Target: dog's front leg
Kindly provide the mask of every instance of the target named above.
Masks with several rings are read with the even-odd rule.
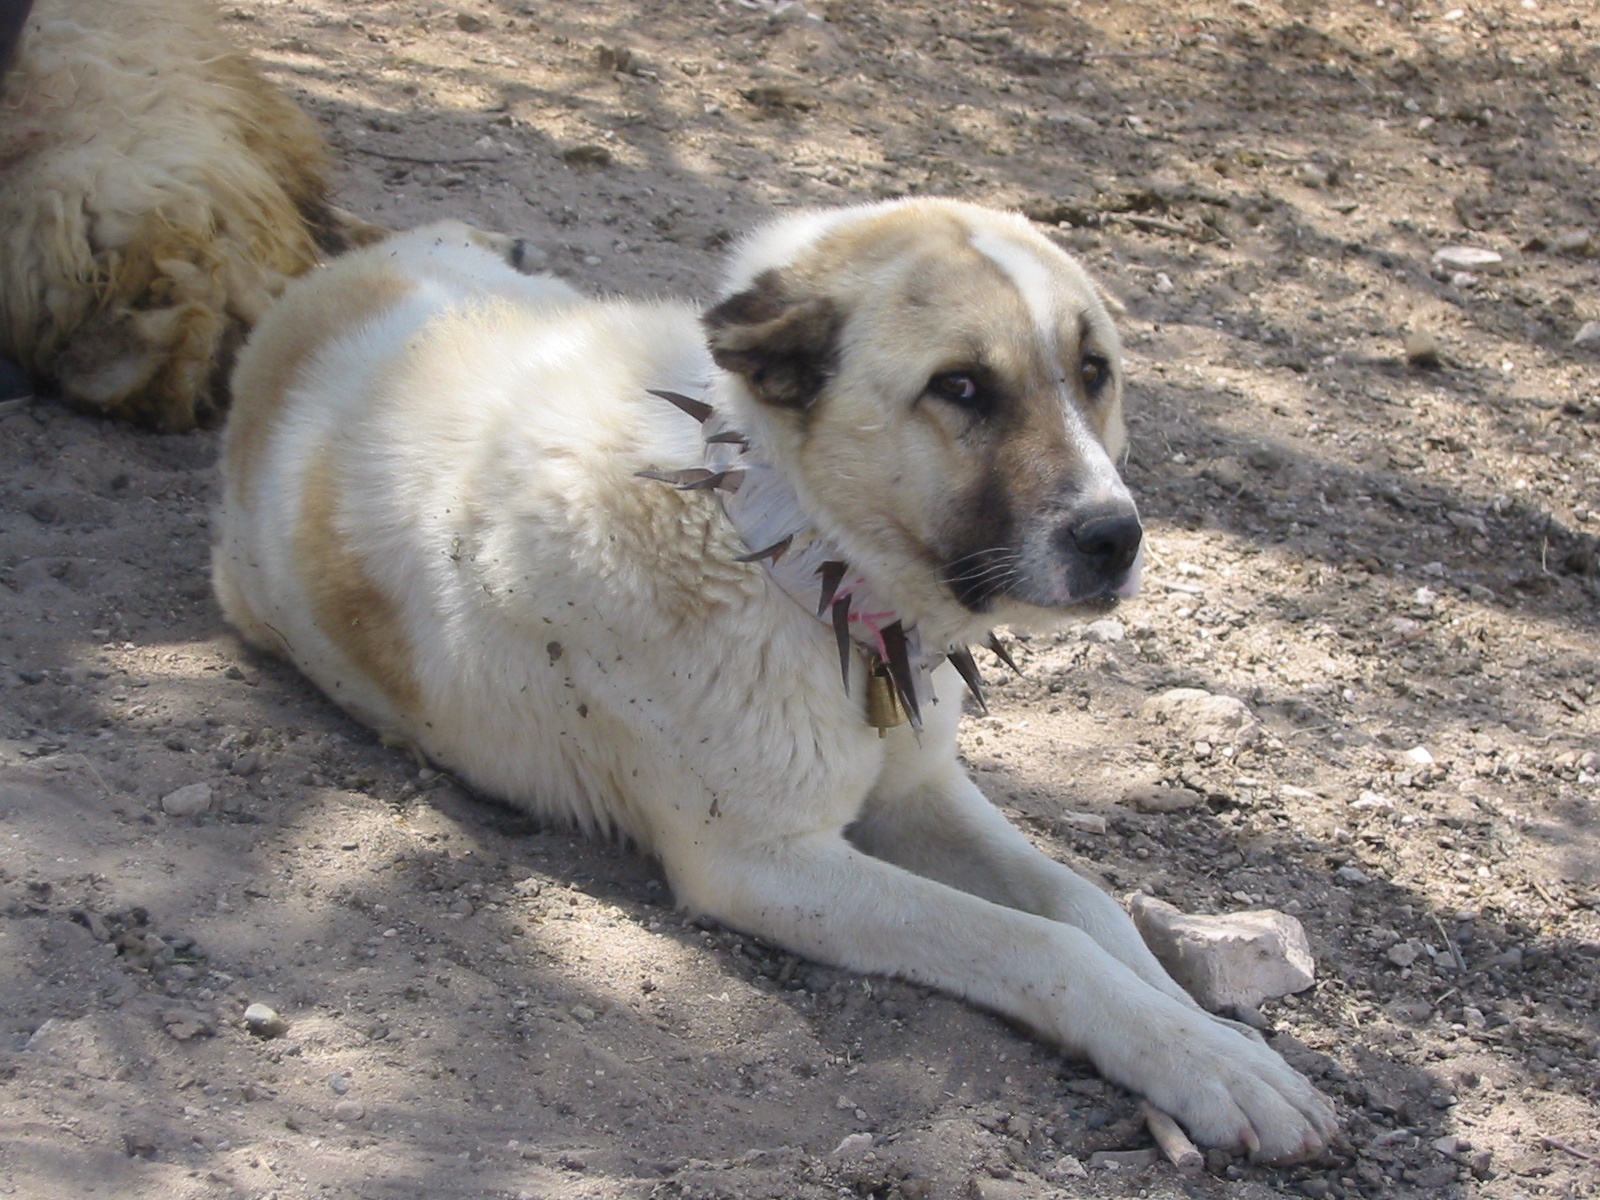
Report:
[[[922,778],[886,772],[895,785],[879,787],[848,832],[851,841],[867,853],[997,903],[1070,924],[1084,931],[1105,951],[1159,991],[1193,1008],[1199,1007],[1150,952],[1125,911],[1097,885],[1039,851],[987,799],[953,761]]]
[[[836,832],[764,839],[698,841],[687,854],[660,847],[681,901],[732,926],[811,957],[855,970],[899,976],[951,992],[1018,1020],[1091,1060],[1110,1079],[1141,1093],[1185,1124],[1195,1138],[1211,1145],[1242,1147],[1267,1160],[1289,1160],[1316,1152],[1335,1128],[1331,1110],[1321,1096],[1274,1052],[1152,986],[1080,928],[973,895],[862,853]]]

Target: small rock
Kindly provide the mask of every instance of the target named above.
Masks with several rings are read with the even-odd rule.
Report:
[[[1049,1178],[1057,1180],[1076,1179],[1086,1178],[1088,1173],[1086,1168],[1081,1160],[1071,1155],[1064,1155],[1046,1169],[1045,1173]]]
[[[328,1085],[333,1092],[338,1095],[345,1095],[349,1090],[350,1085],[347,1078],[341,1074],[335,1073],[328,1077]]]
[[[597,144],[580,144],[563,149],[560,154],[563,161],[571,165],[604,167],[612,164],[614,157],[612,153],[607,147]]]
[[[1152,288],[1157,294],[1170,294],[1175,290],[1175,286],[1169,275],[1164,272],[1157,272]]]
[[[213,792],[211,785],[206,782],[199,782],[179,788],[163,797],[160,802],[163,810],[169,815],[182,817],[193,816],[208,811],[212,804]]]
[[[1315,189],[1323,189],[1329,186],[1332,178],[1330,172],[1325,168],[1315,163],[1309,162],[1304,162],[1297,165],[1295,169],[1295,177],[1305,186]]]
[[[1122,623],[1113,619],[1100,619],[1083,627],[1080,634],[1081,640],[1092,643],[1101,644],[1120,642],[1124,639],[1126,631]]]
[[[287,1021],[271,1007],[262,1003],[256,1002],[248,1006],[243,1015],[246,1028],[253,1035],[267,1039],[283,1036],[289,1029]]]
[[[1433,1140],[1432,1145],[1435,1150],[1444,1155],[1449,1156],[1455,1155],[1460,1150],[1460,1140],[1454,1135],[1445,1135]]]
[[[967,1195],[972,1200],[1029,1200],[1035,1193],[1022,1182],[1012,1178],[1001,1178],[976,1175],[969,1179]]]
[[[1519,946],[1513,946],[1493,957],[1492,964],[1499,966],[1513,968],[1520,968],[1523,962],[1524,954],[1523,949]]]
[[[1452,510],[1446,513],[1446,518],[1449,523],[1456,528],[1467,532],[1471,532],[1486,536],[1488,532],[1487,524],[1482,518],[1470,513]]]
[[[1575,346],[1600,346],[1600,321],[1592,320],[1583,323],[1573,337],[1571,344]]]
[[[1439,249],[1433,254],[1433,263],[1452,271],[1468,271],[1479,270],[1499,264],[1504,260],[1500,254],[1491,250],[1473,247],[1453,246]]]
[[[1319,1177],[1314,1177],[1301,1181],[1296,1185],[1299,1192],[1313,1200],[1324,1200],[1332,1194],[1330,1185],[1326,1179]]]
[[[597,1015],[594,1009],[582,1004],[578,1004],[571,1007],[569,1011],[574,1018],[580,1022],[586,1024],[595,1020]]]
[[[1366,872],[1355,866],[1347,865],[1338,869],[1335,873],[1337,878],[1342,881],[1357,886],[1365,885],[1371,882],[1371,878]]]
[[[1301,922],[1283,912],[1259,910],[1215,916],[1185,914],[1173,906],[1142,893],[1133,897],[1131,911],[1135,924],[1154,954],[1201,1005],[1213,1011],[1229,1006],[1255,1009],[1263,1000],[1305,990],[1315,981],[1315,964]]]
[[[1247,745],[1255,740],[1259,732],[1259,724],[1244,703],[1235,697],[1212,694],[1196,688],[1174,688],[1144,702],[1141,711],[1143,716],[1158,723],[1169,724],[1192,741],[1204,741],[1212,745]]]
[[[1102,1151],[1091,1154],[1088,1163],[1089,1169],[1138,1170],[1154,1166],[1158,1160],[1158,1151],[1152,1147],[1140,1150]]]
[[[163,1024],[168,1035],[179,1041],[188,1041],[198,1037],[210,1037],[216,1034],[215,1022],[207,1015],[190,1009],[171,1009],[162,1014]]]
[[[1435,760],[1428,748],[1419,745],[1407,750],[1403,756],[1410,763],[1419,766],[1432,766]]]
[[[346,1099],[336,1103],[333,1110],[335,1120],[346,1123],[355,1123],[364,1117],[364,1107],[357,1101]]]
[[[255,773],[259,767],[259,756],[253,752],[246,752],[235,757],[231,762],[230,769],[231,773],[237,776],[246,777]]]
[[[1592,257],[1600,252],[1600,244],[1589,230],[1574,230],[1559,236],[1552,242],[1552,248],[1559,253],[1580,257]]]
[[[1163,785],[1142,785],[1131,789],[1125,795],[1124,802],[1136,811],[1144,813],[1169,813],[1187,811],[1199,804],[1202,798],[1198,792],[1186,787],[1171,787]]]
[[[1441,361],[1437,339],[1431,331],[1424,329],[1413,329],[1405,335],[1404,346],[1407,361],[1418,367],[1435,368],[1441,366]]]
[[[832,1153],[836,1157],[853,1157],[871,1148],[873,1141],[872,1135],[867,1133],[855,1133],[845,1136]]]
[[[1422,956],[1423,952],[1420,942],[1413,939],[1398,943],[1388,949],[1385,955],[1389,962],[1402,969],[1411,966]]]
[[[1493,1152],[1485,1149],[1473,1152],[1468,1160],[1468,1164],[1473,1177],[1479,1180],[1486,1180],[1492,1178],[1494,1174],[1492,1167]]]
[[[1098,814],[1066,810],[1061,813],[1059,820],[1060,824],[1065,827],[1103,835],[1108,829],[1106,818]]]
[[[486,27],[487,23],[484,18],[468,12],[460,11],[455,14],[455,22],[458,29],[468,33],[477,33],[483,31]]]
[[[1394,800],[1382,794],[1369,790],[1362,790],[1356,800],[1351,802],[1350,808],[1358,810],[1374,810],[1389,811],[1394,809],[1396,805]],[[1355,868],[1344,868],[1350,870]]]

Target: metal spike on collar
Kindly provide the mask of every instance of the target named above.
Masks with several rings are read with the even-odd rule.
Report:
[[[991,631],[986,644],[988,649],[1019,677],[1024,676],[1007,649],[1003,645],[996,634]]]
[[[850,693],[850,662],[852,643],[849,628],[849,620],[851,601],[848,595],[834,601],[832,605],[832,621],[839,653],[841,673],[846,694]]]
[[[755,563],[769,558],[772,565],[776,566],[781,560],[792,544],[795,534],[789,534],[778,541],[758,551],[736,556],[735,561],[743,563]]]
[[[682,490],[694,489],[703,486],[715,473],[703,468],[689,468],[667,471],[652,468],[635,472],[636,477],[643,478],[666,483]]]
[[[815,573],[821,576],[822,581],[817,612],[819,618],[832,605],[839,585],[848,569],[848,563],[832,560],[823,563]]]
[[[909,715],[913,725],[920,728],[922,722],[914,682],[903,623],[897,620],[880,631],[887,657],[887,664],[906,711]]]
[[[669,390],[647,389],[650,394],[668,401],[693,418],[702,423],[709,419],[714,413],[712,406],[702,401]]]
[[[958,672],[984,715],[988,715],[988,709],[982,687],[982,678],[968,646],[960,646],[949,649],[947,657]]]

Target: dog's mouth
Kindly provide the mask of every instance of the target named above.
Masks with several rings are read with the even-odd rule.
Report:
[[[940,579],[966,609],[977,614],[990,611],[997,601],[1007,599],[1039,608],[1103,613],[1140,594],[1145,551],[1142,539],[1130,562],[1118,569],[1105,571],[1102,564],[1085,564],[1076,556],[1049,556],[1042,562],[1021,548],[991,547],[947,562],[940,571]]]

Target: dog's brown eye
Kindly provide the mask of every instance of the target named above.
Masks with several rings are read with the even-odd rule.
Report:
[[[958,403],[969,403],[977,397],[978,389],[976,381],[969,375],[957,373],[936,376],[930,381],[929,390],[943,398]]]
[[[927,392],[961,408],[980,414],[988,411],[992,407],[990,395],[975,371],[954,371],[937,375],[931,378],[927,386]]]
[[[1110,377],[1109,365],[1105,359],[1093,356],[1083,358],[1080,370],[1083,383],[1088,392],[1092,394],[1099,391]]]

